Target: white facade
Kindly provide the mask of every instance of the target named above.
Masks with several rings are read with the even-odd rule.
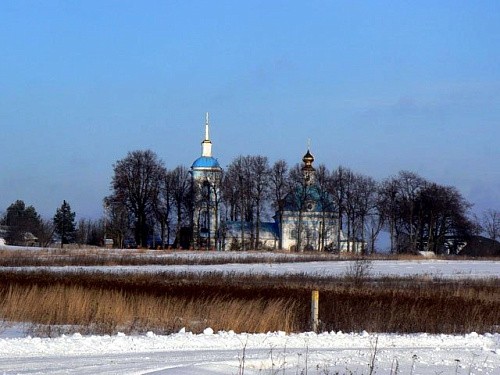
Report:
[[[283,249],[291,251],[317,251],[362,252],[362,243],[347,240],[342,231],[338,229],[337,213],[330,209],[325,208],[322,201],[328,200],[320,190],[316,184],[315,177],[314,158],[308,150],[303,159],[302,174],[303,180],[301,185],[296,187],[295,191],[287,196],[284,211],[282,212],[281,235]]]
[[[332,218],[332,213],[325,213],[314,211],[313,212],[305,211],[301,214],[297,211],[284,211],[283,215],[282,230],[282,245],[284,249],[291,251],[311,250],[320,251],[327,251],[337,248],[337,242],[338,233],[337,225],[337,221]],[[297,249],[297,244],[299,237],[300,230],[300,249]],[[342,232],[340,231],[341,241],[345,240]]]

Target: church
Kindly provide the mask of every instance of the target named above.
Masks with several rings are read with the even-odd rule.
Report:
[[[263,248],[270,250],[277,250],[281,246],[281,250],[296,251],[333,251],[337,249],[343,252],[350,248],[358,248],[357,244],[348,244],[343,232],[338,228],[336,214],[333,209],[325,204],[315,180],[314,158],[309,149],[303,157],[301,166],[302,180],[286,197],[282,210],[274,215],[274,221],[260,223],[259,237]],[[241,235],[242,230],[246,232],[243,237],[249,238],[252,223],[221,220],[221,191],[222,169],[218,161],[212,154],[212,144],[209,134],[209,117],[207,112],[205,122],[205,134],[201,146],[201,156],[194,161],[191,167],[191,172],[193,191],[193,209],[192,226],[193,248],[217,249],[223,251],[241,249]]]

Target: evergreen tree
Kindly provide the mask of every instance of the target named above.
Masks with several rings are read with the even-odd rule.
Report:
[[[64,200],[60,208],[58,208],[55,215],[53,219],[55,229],[55,233],[59,235],[61,239],[61,249],[63,245],[74,241],[75,231],[75,213],[71,211],[70,205]]]
[[[33,206],[26,206],[23,200],[18,200],[7,208],[7,211],[2,221],[2,224],[8,226],[7,236],[7,240],[12,244],[24,245],[26,241],[26,235],[31,234],[38,237],[39,228],[41,223],[40,217]]]

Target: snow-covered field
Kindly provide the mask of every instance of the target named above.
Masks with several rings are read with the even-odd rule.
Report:
[[[232,332],[213,332],[209,327],[200,335],[184,332],[166,336],[158,336],[152,333],[141,336],[82,336],[78,334],[53,338],[26,337],[21,326],[13,325],[0,332],[0,374],[256,374],[370,374],[373,366],[373,374],[500,374],[500,334],[436,335],[423,334],[405,335],[392,334],[327,332],[322,334],[306,333],[286,335],[280,332],[261,334],[236,334]],[[424,259],[417,261],[373,261],[371,275],[422,276],[452,278],[500,277],[500,261],[451,261]],[[90,267],[85,269],[107,272],[141,271],[210,272],[214,271],[275,274],[300,273],[323,275],[342,275],[347,271],[350,262],[302,262],[285,264],[237,264],[201,266]],[[61,267],[53,270],[81,269],[81,267]]]
[[[500,335],[480,335],[473,333],[461,336],[416,334],[412,335],[353,333],[336,332],[319,334],[307,333],[287,335],[281,332],[264,334],[235,334],[231,332],[213,333],[211,329],[206,329],[205,333],[197,335],[186,332],[165,336],[157,336],[152,333],[141,336],[92,336],[84,337],[78,334],[51,339],[26,337],[0,339],[0,373],[11,374],[213,374],[369,374],[372,361],[375,374],[500,374]]]
[[[81,266],[43,267],[55,271],[81,271],[85,270],[91,272],[95,271],[106,272],[174,272],[178,273],[189,272],[198,274],[216,272],[223,272],[229,274],[269,274],[274,275],[301,274],[327,276],[341,276],[347,274],[354,261],[320,261],[318,262],[269,263],[233,263],[221,265],[183,265],[161,266]],[[487,261],[435,260],[423,259],[410,261],[392,260],[381,260],[371,261],[369,275],[374,276],[396,276],[411,277],[416,276],[458,279],[500,277],[500,261]],[[24,269],[36,269],[34,268],[23,268]]]

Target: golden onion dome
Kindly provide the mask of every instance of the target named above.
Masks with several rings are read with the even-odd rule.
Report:
[[[302,159],[305,164],[308,165],[312,164],[314,162],[314,158],[312,154],[311,154],[309,150],[308,150],[306,154],[302,157],[304,158]]]

